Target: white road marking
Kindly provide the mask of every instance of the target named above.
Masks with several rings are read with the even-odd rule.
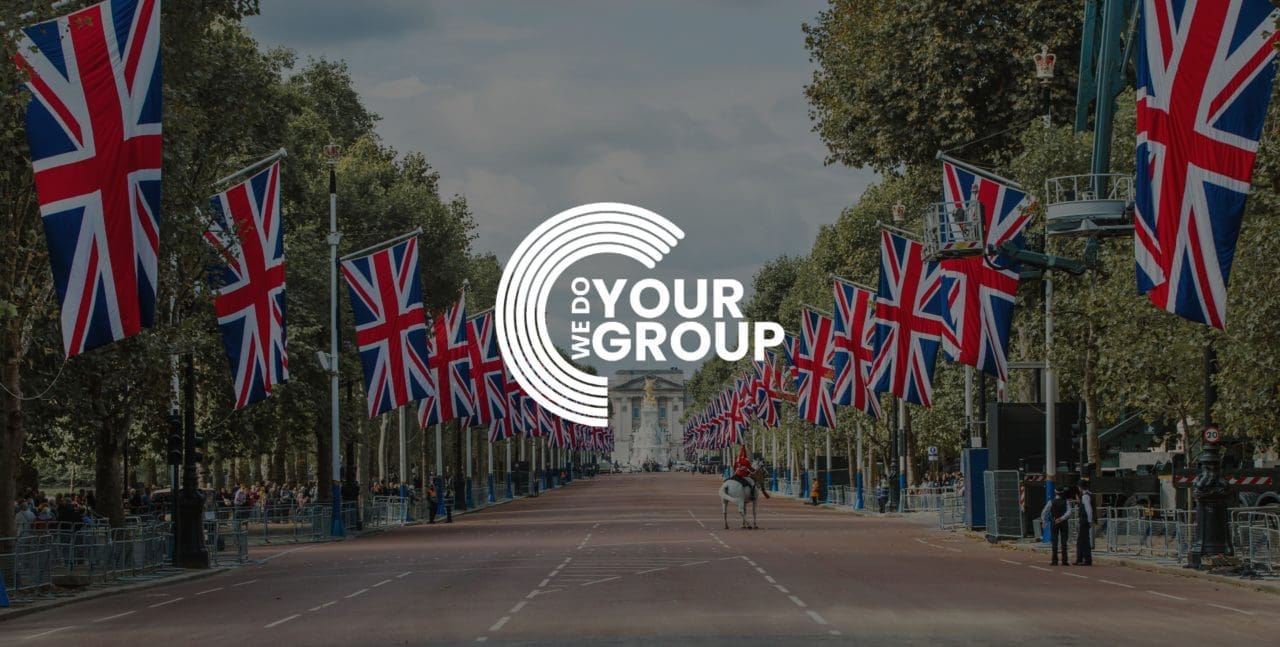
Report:
[[[259,581],[259,579],[254,579],[250,580],[244,581],[231,585],[233,587],[238,587],[254,583]]]
[[[758,566],[754,561],[749,558],[745,558],[745,556],[744,555],[745,561],[754,567]]]
[[[217,587],[215,588],[195,593],[194,596],[199,596],[210,593],[218,591],[223,590],[223,587]]]
[[[1034,565],[1028,565],[1030,568],[1038,570],[1047,572],[1051,572],[1051,569],[1046,568]]]
[[[639,571],[634,574],[639,575],[664,570],[665,570],[669,567],[658,567],[660,568],[655,568]]]
[[[756,567],[756,569],[760,574],[765,575],[766,573],[767,572],[763,569],[759,567]]]
[[[550,578],[545,578],[547,579],[542,580],[540,584],[539,583],[539,588],[545,587],[549,584]]]
[[[1152,594],[1157,595],[1168,598],[1182,601],[1186,601],[1188,599],[1181,597],[1172,595],[1156,591],[1151,590],[1147,590],[1147,592]]]
[[[344,597],[348,599],[353,598],[362,594],[369,590],[366,588],[357,591]]]
[[[1077,578],[1082,579],[1090,579],[1086,576],[1077,574],[1074,573],[1064,572],[1061,574],[1068,576]]]
[[[782,593],[784,594],[788,594],[789,592],[786,588],[781,585],[777,584],[773,585]]]
[[[185,599],[184,597],[180,597],[168,600],[148,606],[148,608],[157,608],[163,606],[181,601]]]
[[[614,576],[582,583],[581,586],[587,586],[595,584],[613,580],[620,579],[620,576]]]
[[[798,606],[802,608],[806,607],[805,603],[796,596],[794,595],[789,595],[789,598]]]
[[[1009,564],[1016,565],[1022,565],[1022,563],[1015,561],[1008,560],[1004,559],[1000,559],[999,561]]]
[[[807,611],[808,615],[814,619],[814,621],[821,625],[827,625],[828,623],[822,616],[815,611],[810,610]]]
[[[313,544],[309,546],[302,546],[282,551],[263,558],[256,561],[267,562],[284,555],[309,548],[310,548],[316,544]]]
[[[530,600],[534,598],[539,593],[539,589],[536,589],[527,594],[526,599]]]
[[[483,642],[487,641],[488,637],[486,636],[481,636],[476,638],[476,642]]]
[[[776,584],[776,580],[771,576],[766,575],[765,578],[768,582],[772,584]]]
[[[499,630],[510,620],[510,616],[503,616],[493,625],[489,629],[490,632],[495,632]]]
[[[1211,603],[1209,603],[1209,606],[1242,614],[1247,615],[1255,615],[1254,612],[1244,610],[1222,605]]]
[[[953,552],[958,552],[956,553],[962,552],[960,549],[952,547],[946,547],[946,550]]]
[[[309,609],[309,611],[314,612],[335,604],[336,604],[336,601],[330,601],[320,605],[316,606]]]
[[[513,607],[509,613],[513,615],[517,613],[528,603],[527,600],[521,600]]]
[[[925,539],[921,538],[915,538],[915,541],[925,545],[928,545],[928,543]]]
[[[279,625],[283,624],[299,617],[300,617],[300,614],[295,614],[290,616],[289,616],[271,623],[264,625],[264,629],[269,629]]]
[[[49,635],[53,633],[67,629],[72,628],[72,626],[62,626],[64,627],[59,627],[40,633],[24,637],[24,640],[28,640],[38,638]]]
[[[829,635],[837,636],[841,635],[841,631],[840,633],[839,631],[834,629],[829,631]]]
[[[703,564],[708,563],[708,560],[704,560],[700,561],[696,561],[681,564],[682,567],[687,566],[691,566]]]
[[[411,574],[413,572],[411,571],[406,571],[396,576],[397,579],[403,578]]]
[[[373,587],[370,588],[376,588],[388,583],[392,582],[392,579],[387,579],[382,581],[381,581],[371,586]]]
[[[705,529],[706,527],[701,520],[696,517],[692,510],[688,510],[689,515],[697,522],[699,526]]]
[[[1104,579],[1100,579],[1097,581],[1104,583],[1127,588],[1136,588],[1132,585],[1126,584],[1112,581]]]
[[[136,613],[136,610],[131,610],[125,612],[102,618],[100,618],[94,621],[95,623],[107,621],[123,617]]]

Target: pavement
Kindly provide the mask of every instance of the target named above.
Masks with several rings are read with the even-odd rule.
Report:
[[[723,525],[716,477],[683,473],[604,475],[456,519],[454,523],[398,528],[348,541],[280,547],[264,562],[184,581],[82,601],[0,622],[0,644],[118,645],[347,645],[500,643],[553,645],[884,644],[1064,644],[1273,643],[1280,625],[1280,597],[1212,582],[1107,564],[1052,569],[1042,555],[1011,551],[959,533],[942,533],[910,519],[857,516],[778,497],[760,502],[758,531]]]

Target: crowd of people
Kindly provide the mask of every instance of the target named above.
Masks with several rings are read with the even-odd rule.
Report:
[[[93,524],[99,522],[93,512],[95,500],[93,491],[80,490],[74,493],[60,493],[51,498],[43,491],[29,489],[14,501],[13,514],[18,535],[34,530],[44,529],[55,523],[80,523]]]

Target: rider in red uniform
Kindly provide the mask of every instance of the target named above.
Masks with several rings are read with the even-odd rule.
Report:
[[[732,478],[748,488],[749,496],[749,500],[755,499],[755,485],[750,479],[753,468],[747,453],[745,446],[741,446],[738,456],[734,462],[734,472]]]

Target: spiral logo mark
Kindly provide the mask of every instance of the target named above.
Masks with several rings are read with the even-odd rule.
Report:
[[[513,376],[529,396],[553,413],[567,420],[592,426],[608,426],[608,381],[606,377],[590,375],[576,368],[560,355],[547,332],[546,319],[547,301],[552,287],[567,268],[583,258],[601,254],[617,254],[632,258],[652,270],[684,236],[683,231],[667,219],[647,209],[623,203],[592,203],[563,211],[536,228],[518,247],[504,270],[498,289],[495,308],[499,346]]]

